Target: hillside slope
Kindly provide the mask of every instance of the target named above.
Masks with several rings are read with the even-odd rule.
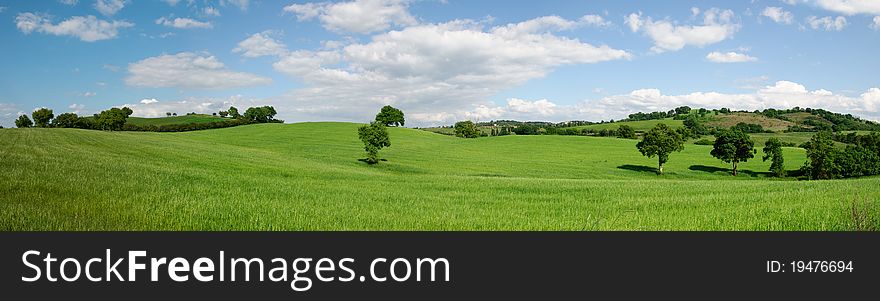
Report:
[[[763,175],[769,164],[756,159],[741,165],[740,177],[729,176],[729,166],[709,156],[709,147],[688,145],[684,152],[673,154],[666,170],[670,173],[659,178],[652,171],[657,161],[640,156],[633,140],[568,136],[510,136],[475,139],[460,139],[412,129],[390,128],[392,146],[380,153],[387,161],[373,167],[356,160],[365,156],[356,134],[357,123],[303,123],[299,124],[265,124],[183,133],[107,132],[69,129],[0,129],[0,211],[0,230],[412,230],[416,229],[499,230],[666,229],[692,230],[847,229],[847,205],[840,196],[856,194],[878,197],[880,180],[874,178],[839,181],[796,182],[766,179]],[[786,165],[792,170],[804,162],[803,150],[786,148]]]

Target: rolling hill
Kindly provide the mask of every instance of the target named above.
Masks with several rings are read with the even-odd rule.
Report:
[[[708,146],[688,145],[683,152],[672,154],[664,176],[654,175],[656,160],[642,157],[634,147],[636,140],[574,136],[507,136],[476,139],[461,139],[412,129],[390,128],[392,146],[380,152],[385,161],[372,167],[361,162],[363,146],[356,136],[357,123],[303,123],[295,124],[264,124],[182,133],[110,132],[70,129],[0,129],[0,197],[0,230],[602,230],[844,230],[850,228],[849,203],[856,195],[874,199],[880,196],[880,178],[820,181],[778,180],[764,177],[769,165],[757,158],[742,164],[739,177],[729,175],[728,165],[710,157]],[[796,170],[805,160],[803,149],[785,148],[786,167]]]

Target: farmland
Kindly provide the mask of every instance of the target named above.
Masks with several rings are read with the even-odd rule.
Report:
[[[357,138],[355,123],[301,123],[293,124],[264,124],[182,133],[110,132],[70,129],[1,129],[0,137],[0,230],[846,230],[851,228],[849,210],[853,198],[878,199],[880,179],[874,177],[848,180],[804,181],[768,178],[768,165],[757,157],[740,165],[740,176],[730,176],[728,165],[709,156],[710,146],[687,145],[682,153],[673,153],[662,177],[653,173],[657,160],[645,158],[634,147],[636,140],[577,136],[509,136],[463,139],[412,129],[389,128],[393,146],[382,150],[383,163],[371,166],[357,160],[364,157],[363,145]],[[784,148],[787,169],[798,169],[806,159],[802,148]]]

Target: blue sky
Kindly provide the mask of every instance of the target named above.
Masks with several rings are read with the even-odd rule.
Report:
[[[517,119],[554,121],[619,119],[634,111],[666,110],[679,106],[744,109],[819,107],[880,120],[880,59],[880,1],[855,0],[675,1],[449,1],[367,0],[329,2],[236,0],[82,0],[0,1],[0,36],[4,42],[0,61],[0,125],[10,127],[15,116],[46,106],[59,113],[91,114],[113,106],[129,105],[137,116],[164,116],[166,112],[214,112],[234,106],[273,105],[285,121],[368,121],[382,105],[390,104],[405,110],[409,125],[449,124],[457,120]]]

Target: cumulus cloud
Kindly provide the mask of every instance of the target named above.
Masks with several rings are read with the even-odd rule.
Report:
[[[4,103],[0,102],[0,125],[8,127],[12,127],[14,123],[14,119],[20,115],[20,111],[15,104],[8,103]]]
[[[731,63],[748,62],[757,61],[757,58],[745,54],[734,52],[710,52],[706,57],[709,61],[719,63]]]
[[[115,14],[125,6],[129,2],[126,0],[97,0],[94,5],[95,9],[99,11],[102,14],[106,16],[111,16]]]
[[[78,0],[59,0],[60,3],[67,5],[73,6],[78,4]]]
[[[387,30],[393,26],[410,26],[419,23],[408,11],[408,6],[411,0],[356,0],[347,2],[331,3],[316,3],[294,4],[283,7],[284,12],[296,14],[298,21],[310,20],[317,17],[325,28],[334,32],[347,33],[359,33],[364,34]]]
[[[204,29],[213,27],[213,25],[209,22],[198,21],[193,19],[187,18],[181,18],[161,17],[155,21],[156,24],[161,25],[168,27],[172,27],[180,29],[185,29],[200,28]]]
[[[733,36],[740,26],[735,19],[735,14],[730,10],[723,10],[716,8],[711,8],[702,12],[703,16],[702,25],[680,25],[676,22],[665,19],[656,21],[649,17],[643,17],[641,12],[631,14],[625,17],[625,22],[632,32],[641,32],[653,40],[654,44],[652,51],[657,52],[676,51],[688,46],[694,46],[701,47],[723,41]]]
[[[158,102],[159,101],[154,98],[150,98],[152,99],[143,99],[139,102],[142,104],[153,104]]]
[[[362,121],[377,106],[388,104],[399,106],[414,117],[414,121],[456,117],[463,118],[474,108],[491,105],[487,98],[501,91],[544,76],[559,66],[630,59],[630,53],[603,45],[596,46],[560,35],[556,32],[588,25],[579,21],[550,16],[488,28],[477,22],[462,20],[438,24],[425,24],[376,35],[367,42],[350,44],[336,48],[311,51],[305,50],[292,51],[272,65],[276,70],[303,81],[307,85],[280,98],[293,102],[294,111],[288,113],[316,120],[327,118]],[[498,110],[478,111],[479,116],[490,116]]]
[[[831,11],[848,15],[865,14],[876,15],[880,14],[880,1],[870,0],[815,0],[816,4],[820,7],[825,9]]]
[[[271,84],[271,79],[253,74],[228,70],[225,65],[213,56],[188,52],[184,52],[173,55],[164,55],[148,58],[128,65],[129,76],[124,80],[127,85],[141,87],[167,87],[213,89],[221,89]]]
[[[774,84],[763,87],[752,93],[738,94],[729,94],[714,92],[697,92],[681,95],[664,95],[659,89],[640,89],[624,95],[609,96],[596,101],[587,101],[579,104],[570,110],[587,118],[615,119],[624,118],[632,112],[641,111],[665,111],[675,107],[682,106],[717,108],[725,107],[737,110],[759,110],[767,108],[791,108],[796,106],[803,107],[822,108],[837,112],[850,113],[874,120],[880,120],[880,88],[871,88],[857,97],[853,97],[836,94],[824,89],[810,90],[798,83],[787,81],[779,81]]]
[[[19,13],[15,20],[17,28],[22,32],[26,34],[37,32],[61,36],[66,35],[76,37],[83,41],[90,42],[112,39],[117,37],[119,29],[135,26],[134,24],[126,21],[110,21],[100,20],[93,16],[75,16],[68,19],[57,24],[53,24],[48,17],[31,13]]]
[[[242,56],[252,58],[266,56],[282,56],[287,55],[288,51],[285,45],[272,37],[278,33],[270,31],[266,31],[254,34],[237,44],[239,45],[233,50],[233,52],[242,54]]]
[[[218,9],[217,8],[208,6],[203,8],[202,13],[205,16],[214,17],[218,17],[221,15]]]
[[[780,7],[766,7],[763,11],[761,15],[769,18],[777,23],[788,24],[792,24],[794,17],[792,13],[784,10]]]
[[[876,30],[880,30],[880,16],[877,16],[873,17],[873,22],[870,26],[870,28]]]
[[[845,17],[839,16],[835,18],[828,16],[820,18],[815,16],[811,16],[807,18],[807,22],[811,28],[815,30],[836,31],[840,31],[844,29],[847,25],[847,21]]]

